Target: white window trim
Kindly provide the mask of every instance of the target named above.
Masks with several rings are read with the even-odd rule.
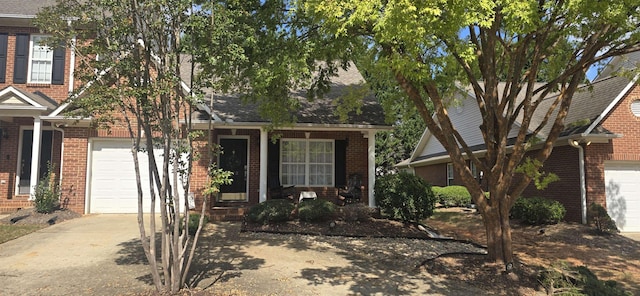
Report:
[[[33,56],[34,43],[34,39],[39,38],[46,38],[50,35],[38,34],[31,34],[30,37],[28,53],[29,55],[28,60],[27,79],[27,83],[40,84],[51,84],[52,79],[53,65],[53,49],[49,48],[47,49],[52,52],[50,61],[51,65],[51,71],[48,76],[48,81],[32,81],[32,68],[34,60]]]
[[[313,187],[333,187],[335,183],[335,140],[331,139],[315,139],[293,138],[282,138],[281,142],[279,162],[279,179],[283,182],[282,186],[292,186],[290,185]],[[283,166],[282,147],[282,143],[286,141],[296,141],[305,143],[305,171],[304,175],[305,179],[304,184],[290,184],[284,183],[282,176]],[[320,142],[331,143],[332,147],[333,155],[331,162],[331,184],[317,184],[311,185],[309,184],[310,172],[310,154],[309,143],[312,142]]]
[[[453,164],[451,163],[447,163],[446,167],[447,179],[447,186],[450,186],[455,177],[454,174],[455,176],[453,169]]]
[[[474,162],[471,159],[469,162],[469,167],[472,174],[475,179],[478,179],[477,169]]]

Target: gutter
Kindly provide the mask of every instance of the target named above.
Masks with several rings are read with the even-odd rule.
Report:
[[[568,139],[569,145],[573,147],[578,149],[579,155],[579,162],[580,180],[581,202],[581,214],[582,218],[581,220],[582,224],[587,224],[587,212],[586,191],[585,168],[584,153],[584,149],[582,145],[582,142],[586,147],[592,143],[589,141],[584,142],[584,140],[580,142],[577,140],[572,139]]]

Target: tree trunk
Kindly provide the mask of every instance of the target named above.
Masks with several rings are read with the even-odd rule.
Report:
[[[483,219],[487,237],[487,248],[489,259],[496,262],[503,263],[507,271],[511,270],[513,266],[513,251],[511,235],[511,231],[509,217],[509,210],[508,203],[503,199],[498,198],[492,202],[492,204],[484,209],[479,209]]]

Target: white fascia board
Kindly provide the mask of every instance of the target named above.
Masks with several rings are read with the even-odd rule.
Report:
[[[293,130],[316,131],[361,131],[365,130],[384,131],[394,129],[390,126],[368,125],[346,124],[322,124],[300,123],[289,126],[274,127],[274,130]],[[262,122],[220,122],[212,121],[212,127],[216,129],[259,129],[270,126],[270,123]],[[196,121],[192,121],[193,127],[197,129],[208,129],[209,125],[209,121],[203,120]]]
[[[629,83],[614,99],[596,119],[592,123],[585,132],[582,133],[583,138],[584,137],[590,134],[596,126],[598,126],[602,121],[624,97],[631,89],[635,85],[639,78],[640,74],[637,74]]]
[[[34,101],[30,98],[25,95],[20,91],[12,86],[8,86],[8,87],[1,91],[0,92],[0,97],[6,94],[11,93],[19,97],[23,100],[29,104],[34,107],[40,108],[40,107],[45,109],[46,111],[46,107]]]

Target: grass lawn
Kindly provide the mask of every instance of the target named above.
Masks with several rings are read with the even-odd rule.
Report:
[[[0,244],[17,238],[36,231],[47,226],[42,225],[38,225],[20,224],[8,225],[0,224]]]

